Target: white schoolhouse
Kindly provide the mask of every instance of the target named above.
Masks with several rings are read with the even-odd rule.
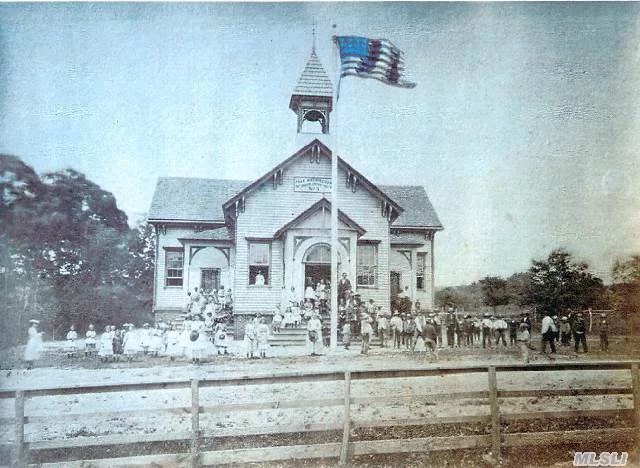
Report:
[[[199,289],[233,289],[235,316],[257,313],[271,313],[277,304],[286,305],[292,287],[301,298],[307,283],[316,284],[321,278],[330,283],[331,150],[319,136],[312,138],[293,154],[283,154],[283,161],[257,180],[251,181],[165,177],[158,181],[147,220],[155,227],[157,243],[153,313],[166,319],[183,312],[188,299],[187,292]],[[347,274],[354,290],[365,300],[372,299],[388,310],[391,297],[401,291],[428,308],[433,308],[434,284],[434,234],[443,228],[422,186],[379,185],[342,159],[338,159],[339,251],[337,275]],[[291,97],[289,106],[297,117],[299,134],[308,121],[319,126],[321,133],[329,133],[332,107],[332,85],[314,50]]]

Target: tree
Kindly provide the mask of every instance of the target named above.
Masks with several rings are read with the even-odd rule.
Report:
[[[435,302],[438,307],[442,309],[446,309],[450,305],[461,307],[466,310],[471,310],[478,309],[482,303],[482,293],[479,283],[473,282],[473,284],[450,287],[446,287],[435,292]]]
[[[620,316],[627,325],[624,333],[640,331],[640,255],[633,255],[625,261],[616,260],[612,269],[613,284],[609,287],[609,291],[612,306],[620,312]]]
[[[0,330],[0,346],[23,340],[28,318],[39,318],[45,331],[54,330],[74,324],[81,330],[92,323],[98,326],[148,320],[151,309],[155,239],[152,227],[141,224],[135,229],[129,229],[126,214],[118,208],[114,196],[72,169],[44,174],[41,178],[17,157],[0,155],[0,279],[5,297]]]
[[[482,289],[484,304],[493,308],[494,312],[497,306],[507,305],[510,300],[510,295],[507,289],[507,281],[499,277],[494,277],[488,276],[479,281]]]
[[[578,263],[574,261],[569,253],[563,249],[558,249],[551,252],[546,261],[533,261],[529,273],[531,277],[530,288],[527,297],[527,302],[534,305],[542,312],[561,313],[569,309],[583,309],[589,307],[596,306],[604,290],[602,280],[591,274],[588,270],[588,265],[582,262]]]
[[[619,284],[628,284],[636,282],[640,282],[640,255],[632,255],[632,257],[622,262],[617,258],[612,269],[613,282]]]
[[[516,273],[507,278],[507,292],[509,296],[509,302],[514,305],[520,307],[527,305],[527,300],[531,286],[531,277],[529,272],[522,272],[520,273]]]

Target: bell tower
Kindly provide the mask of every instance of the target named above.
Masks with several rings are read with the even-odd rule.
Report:
[[[305,121],[312,122],[319,122],[322,134],[328,134],[330,127],[330,114],[332,110],[333,88],[332,84],[326,72],[316,54],[314,45],[309,59],[295,89],[291,97],[289,107],[297,116],[297,133],[301,132]]]

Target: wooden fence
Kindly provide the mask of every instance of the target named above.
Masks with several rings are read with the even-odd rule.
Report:
[[[43,388],[0,392],[0,399],[15,399],[15,416],[1,421],[15,426],[12,466],[29,466],[32,455],[53,450],[90,450],[95,455],[103,447],[125,447],[133,444],[178,443],[189,449],[173,453],[154,452],[150,454],[112,458],[100,456],[89,460],[38,460],[37,466],[48,467],[179,466],[203,466],[224,464],[320,458],[333,459],[332,463],[346,464],[353,456],[462,449],[491,450],[494,459],[498,461],[502,450],[527,445],[624,442],[638,451],[640,428],[640,378],[637,361],[577,363],[448,367],[311,373],[299,372],[232,378],[213,378],[199,380],[60,388]],[[191,394],[191,407],[171,408],[172,414],[190,414],[191,430],[179,433],[126,434],[69,438],[58,440],[25,441],[25,425],[48,416],[44,415],[25,415],[25,402],[30,398],[45,396],[162,390],[183,389]],[[343,383],[343,398],[298,399],[209,406],[200,396],[204,387],[279,385],[302,382],[312,383],[325,382]],[[275,408],[321,408],[331,406],[344,409],[341,421],[291,424],[285,427],[219,428],[202,428],[200,414],[228,411],[241,412]],[[531,389],[525,390],[499,389],[497,374],[505,372],[520,372],[525,383],[531,372],[598,371],[627,370],[631,372],[631,386],[618,387]],[[486,390],[422,395],[388,395],[355,397],[352,392],[354,382],[367,380],[367,385],[375,385],[391,379],[416,378],[473,373],[486,374]],[[414,417],[403,419],[382,419],[356,420],[351,412],[355,405],[388,405],[393,402],[422,401],[426,398],[443,401],[458,399],[482,399],[490,410],[488,414],[447,417]],[[510,398],[530,398],[588,396],[593,395],[624,395],[633,397],[633,408],[505,413],[499,407]],[[613,427],[596,429],[509,433],[501,425],[526,420],[576,417],[599,418],[631,418],[635,427]],[[479,435],[353,440],[352,432],[362,428],[377,429],[381,434],[393,427],[467,425],[476,423],[488,424],[492,430]],[[216,438],[308,434],[319,431],[333,431],[338,437],[332,442],[316,441],[312,443],[219,449],[214,446]],[[136,412],[113,411],[117,415],[140,414]]]

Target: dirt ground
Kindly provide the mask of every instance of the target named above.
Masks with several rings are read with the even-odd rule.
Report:
[[[22,348],[16,348],[1,355],[0,389],[17,389],[180,380],[198,378],[268,374],[304,369],[308,372],[460,366],[475,364],[507,364],[521,361],[516,347],[442,349],[437,363],[419,347],[417,352],[375,348],[365,357],[358,350],[326,349],[323,356],[309,356],[306,348],[272,348],[267,359],[247,360],[240,342],[233,342],[229,356],[212,356],[200,365],[160,358],[143,357],[133,362],[102,363],[96,358],[65,358],[60,343],[48,342],[42,357],[34,369],[26,370],[20,359]],[[182,433],[191,430],[190,414],[179,409],[190,406],[190,392],[186,390],[158,390],[28,398],[24,413],[34,418],[25,427],[26,441],[51,440],[114,434]],[[351,398],[388,397],[390,402],[352,405],[351,416],[354,422],[362,421],[490,414],[486,399],[451,399],[451,393],[488,390],[487,373],[427,377],[353,381]],[[273,444],[275,440],[256,437],[234,438],[234,434],[249,428],[280,427],[318,423],[342,423],[343,406],[300,408],[278,408],[277,403],[273,408],[242,412],[222,410],[202,414],[200,418],[205,437],[216,437],[216,448]],[[343,397],[343,382],[313,382],[275,385],[257,385],[200,389],[200,406],[211,407],[230,404],[333,398]],[[607,371],[507,372],[498,374],[499,390],[625,387],[632,385],[629,371]],[[633,409],[632,395],[614,394],[593,396],[533,397],[500,399],[500,413],[602,409]],[[352,462],[357,466],[479,466],[488,464],[486,452],[464,451],[411,455],[360,457]],[[597,340],[591,340],[591,351],[586,354],[561,349],[553,361],[538,352],[532,352],[532,362],[564,362],[639,359],[640,339],[613,337],[608,354],[597,351]],[[353,430],[352,439],[440,436],[489,433],[485,424],[471,425],[393,427],[388,430]],[[588,445],[578,448],[560,445],[551,450],[527,450],[525,459],[519,451],[505,454],[504,464],[516,466],[564,466],[573,460],[573,450],[601,451]],[[579,420],[549,423],[545,430],[559,430],[563,424],[576,428],[627,427],[634,422],[622,419],[613,421]],[[15,432],[9,424],[0,428],[0,444],[12,444]],[[540,430],[539,422],[502,427],[508,432]],[[12,399],[0,400],[0,416],[12,417],[14,403]],[[340,441],[342,435],[338,432],[317,435],[323,441]],[[303,439],[291,442],[285,437],[276,443],[309,443]],[[625,451],[628,447],[603,447],[607,451]],[[315,460],[304,466],[332,466]],[[268,466],[302,466],[297,463]],[[83,455],[65,453],[73,458]]]

